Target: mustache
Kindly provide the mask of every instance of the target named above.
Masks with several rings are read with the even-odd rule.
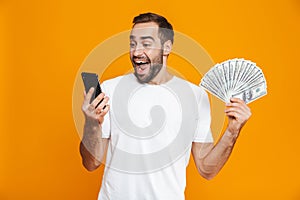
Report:
[[[133,61],[137,59],[137,60],[141,59],[145,59],[150,62],[151,61],[148,55],[138,56],[134,56],[134,54],[131,60]]]

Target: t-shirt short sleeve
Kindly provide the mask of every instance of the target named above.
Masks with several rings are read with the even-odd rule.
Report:
[[[206,143],[213,143],[214,141],[212,135],[211,129],[210,127],[211,123],[210,104],[208,96],[206,92],[201,88],[200,88],[198,100],[198,120],[196,132],[193,142]]]
[[[110,112],[109,112],[104,116],[104,120],[102,124],[102,138],[110,138],[111,129],[110,122]],[[105,94],[105,95],[110,97],[110,95],[109,91],[105,82],[104,81],[101,85],[101,89]]]

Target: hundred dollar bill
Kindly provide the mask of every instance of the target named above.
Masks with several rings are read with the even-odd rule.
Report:
[[[200,85],[204,88],[209,92],[218,98],[223,101],[225,101],[225,97],[221,94],[214,88],[210,87],[210,84],[209,84],[204,81],[202,81]]]
[[[223,69],[225,82],[226,84],[224,86],[226,92],[228,91],[229,87],[229,66],[228,62],[224,62],[222,65],[223,68],[221,69]]]
[[[265,84],[265,79],[262,73],[260,73],[254,76],[250,79],[239,83],[239,87],[238,85],[235,89],[236,93],[246,90],[247,88],[251,88],[253,86],[259,85],[257,84],[264,82]]]
[[[229,102],[231,97],[236,97],[242,99],[247,103],[249,103],[267,94],[267,87],[266,80],[262,71],[254,62],[247,60],[237,58],[235,59],[228,60],[216,65],[207,72],[202,79],[200,85],[209,92],[225,102]]]
[[[242,92],[232,95],[232,97],[236,98],[240,98],[241,99],[247,104],[261,97],[266,95],[267,93],[266,86],[265,88],[265,83],[261,83],[257,85],[247,89]]]
[[[226,93],[224,86],[226,84],[224,80],[223,79],[223,75],[222,77],[223,71],[220,67],[216,66],[218,67],[215,67],[212,71],[213,74],[218,83],[218,87],[220,91],[223,95],[224,97]]]

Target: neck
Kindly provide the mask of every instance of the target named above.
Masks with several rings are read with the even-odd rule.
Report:
[[[149,83],[150,84],[157,85],[162,84],[167,82],[173,78],[173,75],[168,72],[167,69],[166,65],[163,65],[162,69],[160,71]]]

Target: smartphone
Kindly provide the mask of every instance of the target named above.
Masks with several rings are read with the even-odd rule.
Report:
[[[82,72],[81,74],[85,89],[85,90],[87,94],[91,87],[95,87],[93,88],[95,89],[90,100],[90,103],[102,92],[101,89],[99,81],[98,76],[96,73]],[[97,104],[96,108],[100,103],[101,103],[103,99]]]

